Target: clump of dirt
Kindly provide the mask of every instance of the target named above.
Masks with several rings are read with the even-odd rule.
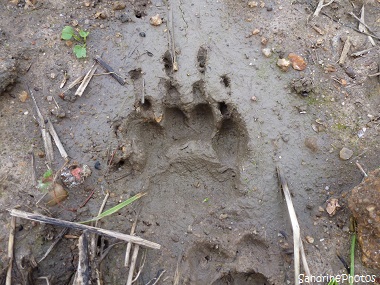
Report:
[[[15,83],[17,76],[16,60],[12,58],[0,58],[0,95],[2,95],[4,91],[9,90],[11,86]]]
[[[376,169],[368,174],[368,177],[365,177],[362,183],[357,186],[351,191],[351,195],[349,198],[349,207],[353,214],[353,215],[357,222],[357,228],[358,240],[362,254],[362,261],[367,267],[380,269],[380,256],[379,252],[380,230],[380,207],[378,203],[380,200],[380,169]]]

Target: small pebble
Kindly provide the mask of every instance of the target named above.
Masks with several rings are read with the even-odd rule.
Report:
[[[51,79],[55,79],[56,78],[56,74],[55,73],[51,73],[50,76]]]
[[[311,244],[314,243],[314,238],[310,236],[306,236],[305,238],[307,242]]]
[[[273,6],[272,5],[268,5],[270,6],[266,6],[268,7],[266,8],[268,12],[272,11],[273,10]]]
[[[98,170],[101,170],[101,165],[99,161],[96,161],[94,165],[94,168]]]
[[[319,147],[318,146],[317,138],[315,137],[307,137],[304,142],[306,147],[310,149],[311,151],[315,152],[317,151]]]
[[[268,58],[272,56],[272,50],[269,48],[266,48],[262,49],[262,52],[264,56]]]
[[[224,220],[229,217],[228,216],[228,215],[224,213],[222,214],[220,214],[219,218],[220,220]]]
[[[347,160],[351,158],[353,154],[353,151],[345,147],[343,147],[340,152],[339,155],[342,160]]]
[[[256,102],[257,100],[256,96],[252,96],[251,98],[251,102],[252,101]]]
[[[120,1],[116,1],[113,5],[113,10],[121,10],[125,9],[126,5],[126,4]]]
[[[20,101],[23,102],[25,102],[28,98],[29,97],[27,92],[26,91],[22,91],[19,95],[19,97],[18,95]]]
[[[287,71],[291,63],[290,60],[283,58],[279,58],[277,61],[277,66],[283,71]]]
[[[146,36],[145,32],[141,32],[138,34],[142,37],[146,37]]]
[[[91,20],[87,19],[83,22],[87,25],[91,22],[89,21]]]
[[[47,96],[46,98],[48,102],[52,102],[53,100],[53,96]]]

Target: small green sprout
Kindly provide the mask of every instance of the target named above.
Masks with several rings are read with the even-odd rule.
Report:
[[[73,27],[69,26],[65,26],[62,31],[61,36],[62,39],[68,41],[73,38],[80,44],[76,44],[73,48],[73,51],[77,58],[85,58],[86,56],[86,41],[89,34],[90,33],[83,30],[76,31]]]
[[[209,198],[208,197],[206,198],[201,202],[204,203],[205,203],[209,201]]]
[[[43,175],[42,177],[38,182],[37,188],[44,192],[45,192],[49,189],[52,184],[53,180],[53,173],[51,169],[48,169]]]

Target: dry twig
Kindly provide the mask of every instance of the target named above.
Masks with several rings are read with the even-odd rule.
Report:
[[[89,71],[87,73],[83,79],[83,80],[81,84],[78,88],[76,92],[75,91],[75,95],[80,96],[84,95],[83,94],[83,93],[91,80],[97,68],[97,62],[95,62],[91,67]]]
[[[50,224],[65,227],[72,228],[80,230],[87,230],[90,232],[98,234],[116,238],[125,241],[129,242],[130,241],[137,244],[150,248],[156,249],[160,249],[162,245],[140,238],[141,237],[132,236],[125,234],[109,230],[93,227],[78,223],[70,222],[58,219],[48,217],[40,214],[30,213],[14,209],[9,212],[13,216],[36,221]]]
[[[10,227],[10,231],[8,245],[8,253],[9,263],[7,271],[6,282],[5,284],[8,285],[12,285],[12,268],[14,257],[14,247],[15,233],[16,221],[16,217],[12,216],[11,218]]]
[[[284,177],[279,166],[278,165],[277,170],[278,176],[285,198],[290,218],[292,226],[293,233],[294,247],[294,264],[295,284],[297,285],[299,284],[300,264],[300,253],[301,251],[303,265],[306,275],[307,276],[311,276],[309,268],[307,262],[305,253],[303,247],[302,240],[300,234],[300,228],[291,198],[286,179]]]
[[[27,84],[27,88],[32,99],[34,103],[36,111],[38,117],[37,119],[41,132],[42,138],[44,143],[44,147],[48,165],[50,166],[52,162],[54,159],[53,148],[50,134],[48,132],[45,127],[45,120],[41,113],[36,100],[31,90]]]
[[[339,64],[342,65],[343,65],[347,57],[347,55],[349,51],[351,46],[350,37],[347,37],[347,38],[344,45],[339,61]]]
[[[328,6],[334,2],[334,0],[332,0],[326,4],[324,4],[324,0],[319,0],[318,6],[317,7],[313,15],[313,17],[317,17],[319,14],[322,8],[326,7],[327,6]]]
[[[356,165],[365,177],[369,176],[368,175],[363,168],[359,163],[360,162],[356,161]]]
[[[88,242],[87,233],[85,230],[80,237],[78,243],[78,248],[79,252],[78,263],[77,271],[75,275],[75,279],[74,280],[73,285],[88,285],[90,281],[90,270],[89,266],[88,249]]]
[[[139,250],[139,245],[135,243],[133,253],[132,255],[130,268],[128,277],[127,281],[127,285],[132,285],[133,276],[137,259],[138,254]]]
[[[124,266],[127,267],[129,263],[129,258],[132,245],[132,243],[130,242],[128,242],[125,255],[125,259]],[[135,223],[133,223],[131,228],[130,235],[134,235],[137,223],[137,220],[138,216],[137,214],[134,222]]]

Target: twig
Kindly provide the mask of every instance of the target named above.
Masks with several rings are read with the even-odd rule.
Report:
[[[46,285],[50,285],[49,279],[50,278],[46,276],[42,276],[37,278],[38,279],[42,279],[46,281]]]
[[[90,69],[85,76],[81,84],[78,88],[76,92],[75,91],[75,95],[80,96],[84,95],[83,94],[83,93],[91,80],[97,68],[97,62],[95,62],[91,67]]]
[[[43,215],[25,212],[19,210],[13,209],[9,211],[11,215],[14,216],[26,219],[50,224],[59,226],[72,228],[80,230],[87,230],[90,232],[98,234],[116,238],[125,241],[129,242],[130,241],[137,244],[147,247],[155,249],[160,249],[162,245],[140,238],[141,237],[132,236],[125,234],[109,230],[94,227],[78,223],[66,221],[58,219],[48,217]]]
[[[91,261],[93,261],[95,260],[96,252],[96,242],[97,236],[96,234],[92,234],[91,237]],[[103,212],[104,208],[109,196],[110,195],[108,191],[107,192],[100,207],[98,212],[98,216]],[[98,221],[97,219],[94,224],[96,228],[97,227]]]
[[[157,283],[160,279],[162,275],[167,271],[162,269],[158,271],[156,277],[149,281],[146,285],[153,285],[157,284]],[[151,282],[153,282],[154,280],[154,283],[151,284]]]
[[[78,248],[79,252],[78,263],[77,271],[75,275],[75,279],[74,280],[73,285],[88,285],[90,281],[90,273],[88,253],[88,242],[87,233],[85,230],[80,237],[78,243]]]
[[[127,267],[129,263],[129,258],[132,245],[132,243],[130,242],[128,242],[125,255],[125,259],[124,266]],[[137,223],[138,216],[137,214],[134,222],[135,223],[133,223],[131,228],[130,235],[134,235]]]
[[[142,82],[142,89],[141,102],[142,106],[145,102],[145,80],[143,77]]]
[[[95,189],[93,189],[93,190],[87,198],[79,207],[80,208],[82,208],[86,205],[93,195],[95,191]]]
[[[97,56],[93,59],[100,65],[115,79],[120,83],[118,84],[125,85],[125,81],[120,75],[115,72],[113,68],[106,63],[101,57]]]
[[[140,263],[139,270],[135,277],[132,281],[133,284],[139,277],[142,271],[142,270],[144,267],[146,259],[146,249],[143,254],[142,261]]]
[[[374,49],[374,47],[371,47],[371,48],[356,52],[351,54],[352,57],[356,57],[361,56],[365,54],[370,52],[370,51]]]
[[[139,245],[135,243],[133,253],[132,255],[130,268],[128,277],[127,281],[127,285],[132,285],[133,276],[135,267],[138,254],[139,250]]]
[[[360,18],[356,16],[353,12],[349,12],[348,14],[355,18],[357,20],[358,20],[361,25],[367,28],[369,32],[374,33],[370,30],[372,29]],[[360,32],[364,33],[367,31],[361,30],[359,27],[359,30]]]
[[[171,9],[171,28],[172,34],[171,32],[172,38],[172,48],[173,66],[173,71],[178,71],[178,64],[176,54],[176,49],[174,33],[174,20],[173,9]]]
[[[326,4],[324,4],[324,0],[319,0],[318,6],[317,7],[313,15],[313,17],[317,17],[319,14],[322,8],[323,8],[333,3],[335,1],[333,0],[332,0]]]
[[[15,233],[16,221],[16,217],[12,216],[11,218],[10,227],[10,231],[8,245],[8,253],[9,263],[7,271],[6,282],[5,284],[8,285],[12,285],[12,272],[14,256],[14,247]]]
[[[55,246],[62,238],[65,235],[68,230],[68,228],[64,228],[59,234],[56,238],[55,240],[50,246],[44,255],[37,263],[39,263],[43,261],[48,255]]]
[[[347,37],[347,38],[344,45],[339,61],[339,64],[342,65],[343,65],[347,57],[347,55],[349,51],[351,46],[350,37]]]
[[[27,84],[27,88],[32,99],[34,103],[36,111],[38,118],[37,120],[41,131],[42,138],[44,143],[44,147],[46,155],[47,162],[49,167],[54,159],[53,148],[52,144],[51,137],[46,129],[45,124],[45,120],[41,113],[34,96],[32,91],[31,90]]]
[[[182,256],[180,255],[178,259],[175,272],[174,277],[173,285],[179,285],[180,280],[180,276],[179,267],[180,260]]]
[[[32,176],[31,178],[33,186],[36,187],[38,184],[36,176],[35,163],[35,159],[33,151],[30,152],[31,162],[31,173],[32,171],[31,176]]]
[[[360,20],[359,25],[358,27],[360,31],[365,32],[367,32],[371,29],[365,24],[364,9],[365,6],[363,4],[361,11],[361,18],[360,16],[361,22]],[[372,45],[373,46],[377,45],[376,44],[371,36],[368,36],[368,38],[369,40]]]
[[[64,94],[65,93],[70,90],[78,84],[82,82],[82,81],[86,75],[88,73],[84,73],[81,75],[70,84],[60,95],[61,98]]]
[[[359,163],[357,160],[355,164],[356,164],[356,165],[365,177],[369,176],[368,175],[363,168]]]
[[[114,243],[108,246],[103,252],[100,257],[97,261],[97,264],[100,265],[100,264],[103,260],[108,254],[111,249],[115,246],[121,244],[123,244],[123,242],[118,242]]]
[[[294,208],[291,198],[286,179],[283,175],[279,166],[277,166],[277,170],[278,176],[285,198],[290,218],[292,226],[293,233],[294,247],[294,264],[295,284],[297,285],[299,284],[300,264],[300,250],[301,252],[303,265],[306,275],[307,276],[311,276],[309,268],[307,263],[305,254],[303,248],[302,240],[300,236],[300,229],[299,225]]]
[[[55,143],[61,155],[61,157],[65,159],[66,162],[68,159],[68,155],[63,146],[63,145],[60,140],[57,134],[53,125],[49,119],[47,123],[48,129],[49,131],[54,140]]]

